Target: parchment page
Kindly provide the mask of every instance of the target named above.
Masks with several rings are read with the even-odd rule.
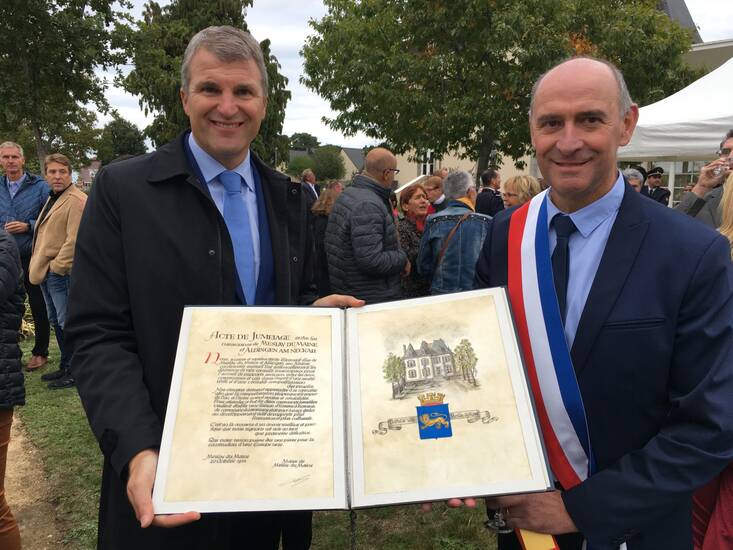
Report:
[[[362,444],[363,478],[355,480],[364,484],[354,492],[367,497],[367,504],[376,504],[368,497],[386,493],[411,494],[451,494],[451,489],[474,491],[493,486],[526,488],[533,485],[537,472],[528,456],[526,415],[532,409],[526,392],[517,393],[510,366],[515,369],[514,378],[524,376],[517,351],[505,349],[504,338],[508,328],[499,326],[494,295],[483,295],[444,301],[416,300],[414,305],[352,312],[358,319],[358,364],[360,431]],[[530,434],[529,441],[533,457],[542,452],[536,435]],[[523,424],[519,408],[526,416]]]
[[[276,308],[260,311],[247,308],[192,308],[174,427],[169,447],[163,502],[239,501],[237,505],[215,509],[248,509],[247,500],[261,501],[311,499],[328,499],[334,497],[334,453],[332,407],[332,314],[314,315],[283,314]],[[274,508],[298,508],[285,504]]]

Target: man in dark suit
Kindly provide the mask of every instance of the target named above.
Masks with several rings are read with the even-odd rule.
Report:
[[[498,171],[493,169],[485,170],[481,175],[482,187],[483,187],[476,200],[476,212],[482,214],[488,215],[493,217],[500,211],[504,209],[504,204],[500,193],[501,177]]]
[[[218,304],[294,305],[310,303],[315,296],[311,265],[312,239],[302,187],[265,165],[249,149],[266,114],[268,83],[263,57],[258,43],[249,34],[231,27],[208,27],[192,38],[184,54],[180,96],[192,129],[151,154],[108,165],[99,172],[78,232],[66,335],[73,352],[72,370],[82,401],[104,456],[98,549],[156,549],[251,548],[278,549],[307,549],[311,543],[311,512],[200,515],[196,513],[155,515],[151,497],[182,312],[185,305]],[[348,306],[361,303],[347,297],[323,297],[319,304]]]
[[[671,193],[669,189],[662,186],[662,178],[664,171],[661,167],[654,167],[647,172],[648,196],[652,199],[666,206],[668,206]]]
[[[316,182],[316,177],[312,169],[305,169],[301,175],[301,185],[303,186],[310,208],[316,202],[320,195],[320,187]]]
[[[646,550],[691,548],[691,498],[693,491],[711,478],[733,458],[733,368],[733,270],[727,241],[708,228],[640,196],[626,184],[616,168],[617,148],[629,142],[639,115],[621,75],[611,64],[581,57],[564,62],[541,77],[534,89],[530,112],[530,131],[541,172],[550,184],[550,190],[524,206],[497,214],[477,265],[477,286],[508,285],[515,312],[519,305],[513,293],[516,249],[508,246],[508,233],[515,235],[523,216],[537,208],[548,215],[536,224],[537,244],[547,238],[553,276],[563,340],[571,359],[571,383],[579,393],[590,445],[589,467],[575,482],[546,493],[508,496],[487,500],[487,507],[501,509],[511,527],[559,535],[561,549],[580,549],[585,537],[590,548]],[[520,548],[514,534],[500,536],[500,549]],[[550,373],[558,367],[551,361],[536,364],[538,373]],[[568,477],[551,457],[552,469],[558,479]],[[555,269],[556,253],[562,248],[564,268]],[[553,430],[542,429],[548,450],[557,444],[548,439]],[[569,440],[567,430],[556,433],[558,440]]]

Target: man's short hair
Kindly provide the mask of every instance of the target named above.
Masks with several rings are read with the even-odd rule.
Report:
[[[623,175],[628,179],[637,179],[642,185],[644,182],[644,176],[637,169],[633,168],[628,168],[623,171]]]
[[[0,143],[0,149],[10,148],[14,148],[18,150],[19,151],[21,156],[24,157],[24,152],[22,146],[14,142],[10,141],[6,141],[2,143]]]
[[[612,72],[617,85],[618,100],[620,117],[623,118],[631,108],[633,104],[629,91],[622,73],[614,64],[606,60],[597,58],[590,56],[573,56],[558,63],[549,69],[538,78],[532,87],[529,114],[531,119],[536,93],[540,84],[547,74],[562,64],[578,59],[586,59],[600,63],[607,66]]]
[[[183,91],[188,91],[190,80],[190,62],[199,49],[203,48],[211,53],[221,61],[228,63],[239,61],[254,60],[261,74],[261,84],[264,97],[268,97],[268,76],[261,48],[259,44],[250,33],[231,26],[211,26],[200,31],[191,38],[185,51],[181,68],[181,82]]]
[[[47,168],[50,163],[57,163],[66,166],[70,173],[73,171],[70,160],[65,155],[58,153],[53,153],[46,156],[44,160],[43,171],[45,175]]]
[[[488,169],[482,173],[480,177],[482,184],[484,187],[488,186],[490,182],[494,180],[498,174],[498,171],[493,169]]]
[[[307,177],[312,176],[315,178],[315,175],[312,169],[308,168],[304,170],[303,170],[301,174],[301,180],[306,180]]]
[[[468,172],[461,170],[450,172],[443,181],[443,192],[447,200],[458,199],[467,195],[469,190],[471,187],[475,188],[472,176]]]
[[[423,184],[426,189],[429,188],[431,189],[436,188],[441,190],[442,193],[443,189],[443,179],[439,176],[429,176]]]
[[[732,138],[733,138],[733,129],[730,129],[725,135],[720,144],[720,148],[722,149],[726,141],[727,141]],[[0,145],[0,148],[2,148],[2,145]]]

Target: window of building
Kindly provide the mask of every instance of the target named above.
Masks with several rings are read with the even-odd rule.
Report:
[[[436,366],[434,370],[435,370],[435,375],[437,376],[441,376],[442,372],[441,366]]]
[[[434,166],[433,155],[433,151],[429,150],[423,155],[420,167],[420,175],[429,175],[433,173]]]
[[[428,358],[422,358],[421,361],[421,365],[424,366],[428,365],[430,362]]]
[[[407,371],[407,375],[409,379],[413,379],[417,377],[417,371],[413,369]]]
[[[707,161],[675,161],[675,176],[673,193],[672,197],[673,205],[675,205],[680,201],[687,185],[694,185],[699,175],[701,168],[707,164]],[[667,179],[663,177],[664,184],[666,185]]]
[[[442,358],[439,356],[434,358],[434,362],[437,364],[440,364],[442,362]]]

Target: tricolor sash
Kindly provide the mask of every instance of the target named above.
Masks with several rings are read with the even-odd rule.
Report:
[[[542,433],[552,471],[564,489],[570,489],[584,480],[595,471],[595,467],[583,402],[567,344],[553,280],[551,257],[549,247],[546,190],[518,209],[511,217],[508,242],[508,289]]]
[[[584,407],[566,340],[553,281],[551,258],[549,248],[546,190],[516,211],[510,220],[508,250],[508,290],[517,324],[517,328],[527,367],[530,382],[538,411],[539,420],[552,470],[564,489],[569,489],[587,478],[594,468]]]

